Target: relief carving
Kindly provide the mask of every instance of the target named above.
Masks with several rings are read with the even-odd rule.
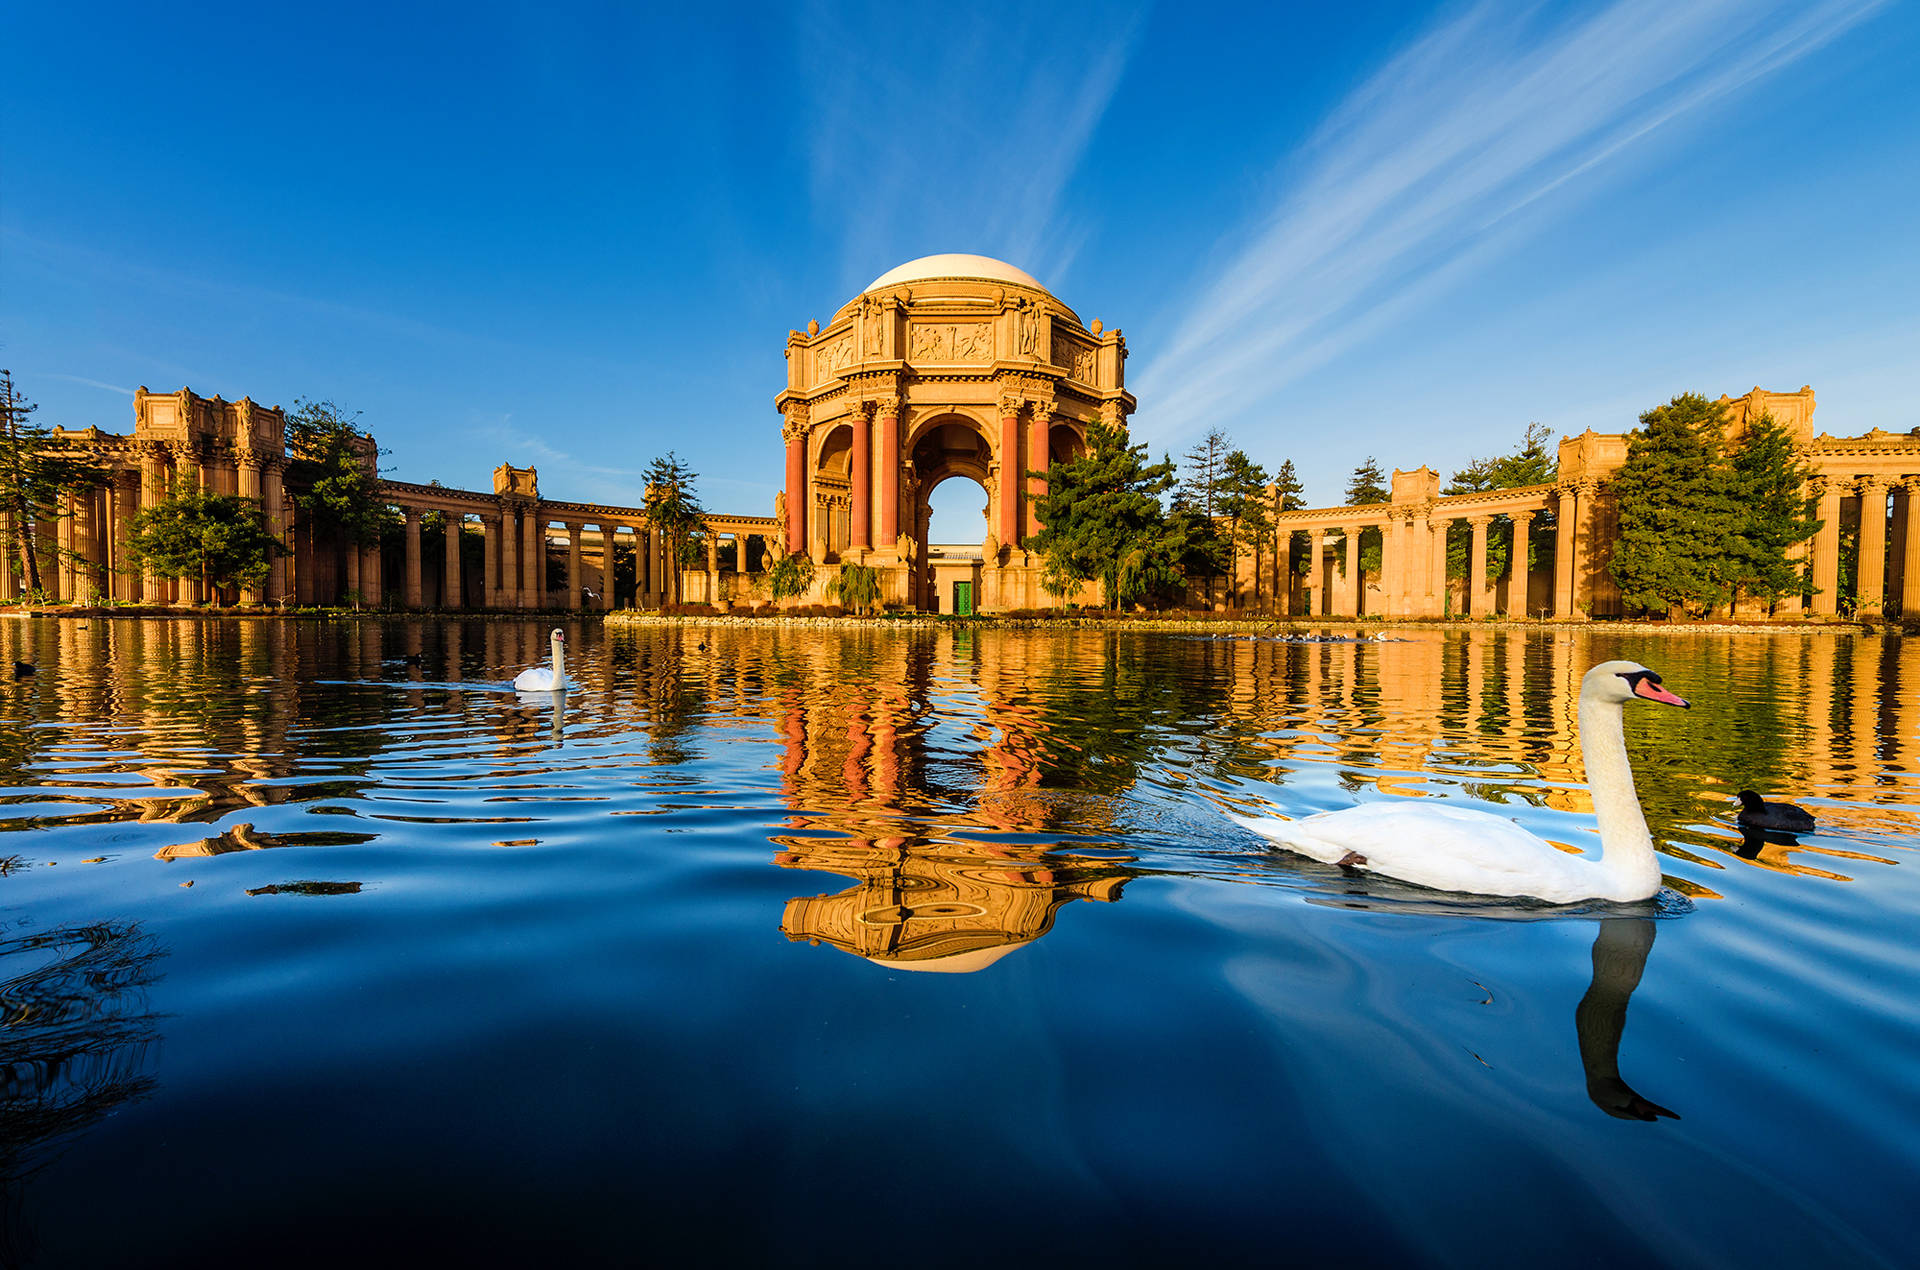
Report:
[[[879,301],[870,296],[863,299],[860,311],[862,323],[863,352],[866,356],[877,357],[882,351],[883,324],[884,316],[882,307]]]
[[[1053,364],[1067,368],[1075,379],[1089,383],[1093,382],[1095,361],[1094,350],[1065,335],[1055,335],[1053,351]]]
[[[915,360],[938,362],[984,362],[991,359],[993,348],[992,330],[989,323],[942,324],[916,324],[911,328],[910,355]]]
[[[851,365],[854,359],[853,341],[849,332],[816,351],[816,365],[817,377],[821,379],[832,377],[839,371]]]
[[[1018,352],[1028,356],[1037,356],[1041,317],[1044,307],[1037,301],[1023,298],[1017,302],[1015,323]]]

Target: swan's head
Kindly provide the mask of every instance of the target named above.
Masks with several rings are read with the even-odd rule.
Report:
[[[1687,709],[1689,703],[1661,686],[1661,675],[1638,663],[1624,660],[1615,660],[1598,664],[1583,677],[1580,698],[1622,704],[1635,698]]]
[[[565,640],[564,632],[559,628],[554,628],[550,633],[550,641],[555,645],[559,645],[564,644]]]

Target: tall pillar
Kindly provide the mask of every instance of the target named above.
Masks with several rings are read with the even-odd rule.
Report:
[[[1531,522],[1534,513],[1530,511],[1511,512],[1512,531],[1508,577],[1508,593],[1507,612],[1509,616],[1527,617],[1529,610],[1530,570],[1529,551]]]
[[[53,598],[66,603],[74,603],[78,592],[73,556],[75,552],[75,500],[72,491],[62,491],[58,497],[54,534],[57,550]]]
[[[869,549],[872,544],[872,430],[865,402],[853,402],[848,419],[852,432],[852,447],[850,471],[851,503],[849,538],[849,550]]]
[[[417,508],[405,507],[404,512],[404,560],[403,602],[408,609],[418,609],[422,607],[422,570],[421,513]]]
[[[1859,486],[1861,505],[1858,562],[1856,570],[1856,613],[1862,616],[1878,616],[1884,608],[1884,585],[1886,568],[1887,480],[1880,476],[1862,477]]]
[[[462,589],[461,564],[461,550],[464,520],[462,514],[446,513],[445,534],[445,553],[442,607],[451,610],[464,608]]]
[[[1911,617],[1920,616],[1920,500],[1920,476],[1909,476],[1901,478],[1907,506],[1904,528],[1902,568],[1902,616]]]
[[[1813,540],[1812,569],[1812,611],[1817,615],[1832,616],[1838,613],[1838,573],[1842,487],[1838,478],[1829,476],[1815,478],[1813,483],[1818,497],[1818,514],[1822,523]]]
[[[377,538],[374,544],[358,549],[362,557],[360,587],[365,603],[370,607],[380,607],[384,601],[384,580],[383,551]]]
[[[791,408],[783,433],[786,444],[786,484],[787,550],[793,554],[805,554],[809,552],[807,507],[810,496],[806,468],[806,448],[808,429],[804,407]],[[608,573],[606,589],[610,594],[612,574]]]
[[[601,537],[602,586],[596,605],[603,611],[611,611],[614,600],[614,589],[617,525],[604,523],[599,526]],[[653,576],[652,563],[643,549],[644,541],[636,541],[636,605],[639,595],[650,591]]]
[[[1487,535],[1491,517],[1476,516],[1468,519],[1471,532],[1468,561],[1467,613],[1477,620],[1491,612],[1491,597],[1487,584]]]
[[[1572,604],[1568,616],[1590,616],[1594,607],[1595,591],[1592,565],[1598,554],[1596,538],[1598,497],[1596,481],[1584,480],[1577,486],[1574,534],[1574,562]]]
[[[705,534],[707,563],[707,593],[706,602],[711,605],[718,605],[718,576],[717,539],[710,527]]]
[[[1310,547],[1306,616],[1318,617],[1327,611],[1324,593],[1324,575],[1325,569],[1323,561],[1324,528],[1316,526],[1308,531]]]
[[[544,512],[540,512],[535,539],[536,550],[535,559],[536,566],[534,579],[535,587],[535,606],[544,609],[550,606],[550,573],[549,566],[550,546],[549,523]]]
[[[898,517],[900,500],[899,403],[897,398],[882,398],[878,404],[879,458],[880,469],[879,490],[879,546],[891,548],[897,541],[899,532]]]
[[[115,472],[110,490],[112,499],[113,551],[113,594],[122,602],[140,601],[140,578],[130,562],[134,518],[137,512],[140,494],[139,473],[130,469]]]
[[[521,604],[518,542],[519,530],[515,508],[510,505],[503,508],[500,520],[501,559],[499,580],[500,592],[500,607],[517,609]]]
[[[483,588],[482,605],[489,608],[500,607],[498,558],[499,540],[499,522],[497,517],[484,515],[480,518],[483,541]]]
[[[1049,439],[1052,413],[1043,407],[1035,406],[1028,428],[1026,467],[1028,471],[1044,473],[1048,469]],[[1027,499],[1026,532],[1029,537],[1037,536],[1042,529],[1037,508],[1040,500],[1049,492],[1045,475],[1028,475],[1025,481]]]
[[[164,450],[156,444],[146,442],[141,448],[141,471],[140,504],[143,509],[155,506],[165,500],[167,493],[167,479]],[[141,582],[142,598],[150,604],[171,602],[172,597],[170,584],[149,569],[143,572]]]
[[[998,515],[995,531],[1001,543],[1017,548],[1020,539],[1018,509],[1021,482],[1019,478],[1019,421],[1020,399],[1008,397],[1001,400],[1001,428],[998,454],[999,466],[997,487]]]
[[[537,608],[543,606],[544,598],[538,593],[539,583],[538,527],[536,514],[530,506],[523,514],[521,522],[522,544],[521,582],[519,603],[522,608]]]
[[[289,523],[286,512],[283,470],[283,461],[276,457],[266,460],[262,469],[262,497],[270,533],[290,551],[292,544],[288,540]],[[266,598],[269,603],[284,604],[287,592],[287,557],[276,553],[273,557],[266,582]]]
[[[72,601],[79,603],[96,603],[99,597],[97,568],[100,556],[99,545],[100,536],[95,487],[89,486],[73,493],[72,500],[74,514],[71,546],[76,558],[74,563]]]
[[[15,533],[14,518],[11,512],[0,510],[0,600],[11,600],[18,597],[19,589],[15,570],[20,547]]]
[[[1429,536],[1429,563],[1425,613],[1432,617],[1445,617],[1450,590],[1447,572],[1447,540],[1452,518],[1431,516],[1428,520]]]
[[[567,527],[568,535],[568,563],[567,567],[568,587],[567,608],[576,611],[582,607],[583,597],[583,584],[581,574],[582,557],[581,552],[583,526],[578,523],[569,523]]]
[[[242,450],[237,457],[237,493],[241,497],[263,503],[262,478],[262,461],[252,450]],[[241,604],[258,605],[264,597],[264,578],[261,583],[241,588]]]
[[[354,595],[356,605],[364,605],[366,599],[362,584],[362,569],[364,554],[358,543],[348,540],[343,545],[344,566],[346,573],[342,599],[348,594]]]
[[[1556,514],[1557,521],[1553,618],[1564,620],[1572,616],[1575,563],[1575,548],[1576,510],[1574,489],[1563,487],[1557,491]]]

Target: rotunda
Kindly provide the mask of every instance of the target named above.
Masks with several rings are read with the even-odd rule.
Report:
[[[883,604],[927,611],[962,612],[1047,607],[1056,602],[1039,587],[1040,562],[1030,548],[1046,480],[1031,474],[1084,449],[1087,425],[1097,420],[1123,427],[1136,402],[1124,386],[1125,343],[1120,330],[1087,323],[1029,274],[1003,261],[974,254],[926,256],[887,271],[839,309],[828,323],[788,334],[788,384],[775,400],[784,420],[786,478],[778,512],[787,551],[805,553],[819,566],[817,587],[843,561],[870,565],[880,572]],[[986,494],[986,531],[976,549],[934,551],[928,540],[929,496],[940,483],[954,477],[976,481]]]

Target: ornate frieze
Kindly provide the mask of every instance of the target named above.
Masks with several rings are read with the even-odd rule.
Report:
[[[1095,378],[1095,349],[1066,334],[1056,334],[1053,341],[1053,364],[1067,369],[1072,378],[1091,384]]]
[[[909,358],[918,361],[982,363],[992,360],[993,352],[992,324],[985,322],[936,324],[916,323],[910,327]]]
[[[820,346],[815,352],[816,381],[836,377],[838,372],[852,365],[854,360],[854,345],[852,333],[848,332]]]

